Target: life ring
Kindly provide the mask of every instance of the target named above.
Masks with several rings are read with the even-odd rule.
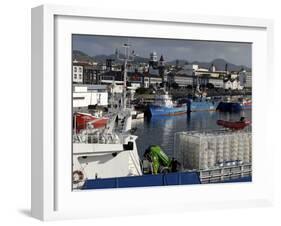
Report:
[[[84,176],[83,172],[79,170],[75,170],[74,172],[73,170],[73,184],[77,184],[83,181],[84,180]]]

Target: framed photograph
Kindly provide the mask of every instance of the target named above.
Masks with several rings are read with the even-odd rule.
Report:
[[[267,100],[272,82],[272,39],[273,25],[271,20],[244,18],[183,15],[172,13],[122,12],[65,6],[45,5],[32,9],[32,216],[44,220],[153,213],[166,211],[173,212],[202,209],[271,205],[273,196],[272,162],[273,150],[268,148],[267,137]]]

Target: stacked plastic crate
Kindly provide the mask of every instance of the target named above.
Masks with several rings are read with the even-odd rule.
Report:
[[[174,155],[177,160],[180,161],[184,169],[210,169],[218,166],[222,163],[233,161],[237,161],[249,163],[251,162],[251,136],[250,132],[242,132],[244,131],[236,132],[221,131],[219,132],[200,133],[196,132],[180,132],[175,134],[175,138]]]

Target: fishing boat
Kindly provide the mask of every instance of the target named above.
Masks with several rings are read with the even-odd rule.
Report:
[[[134,187],[157,186],[182,185],[216,183],[245,182],[252,182],[251,149],[251,136],[249,132],[243,131],[224,131],[212,133],[199,133],[198,131],[190,132],[179,132],[175,134],[175,142],[173,158],[169,157],[158,145],[152,145],[145,151],[144,158],[142,162],[142,176],[136,176],[114,177],[102,179],[87,179],[81,189],[96,189],[115,188]],[[220,145],[213,145],[217,143]],[[238,142],[240,143],[238,148]]]
[[[77,122],[73,124],[80,128],[74,130],[73,139],[73,177],[72,181],[73,189],[81,189],[87,181],[94,180],[103,180],[107,178],[127,177],[136,176],[141,176],[142,172],[136,142],[137,136],[131,135],[132,125],[132,109],[127,107],[126,87],[127,61],[130,61],[128,48],[131,46],[126,44],[123,46],[125,49],[125,58],[120,60],[124,60],[124,83],[122,96],[118,99],[116,103],[121,103],[121,106],[111,107],[110,112],[107,117],[101,116],[97,117],[83,113],[76,113],[75,121]],[[120,121],[118,123],[117,117]]]
[[[122,112],[123,118],[120,127],[116,129],[116,123],[115,123],[117,115],[110,116],[110,119],[105,128],[88,128],[84,130],[80,130],[80,132],[73,135],[73,188],[78,189],[82,187],[87,180],[92,180],[116,177],[141,176],[142,172],[136,143],[137,136],[135,136],[130,133],[131,129],[131,123],[132,119],[131,112],[125,110]]]
[[[252,101],[249,99],[239,98],[236,100],[230,100],[230,99],[223,101],[219,102],[218,106],[217,106],[216,110],[223,112],[231,112],[229,113],[236,112],[240,112],[242,110],[248,110],[252,108]]]
[[[236,112],[240,112],[242,109],[241,104],[238,102],[227,102],[229,101],[225,102],[223,101],[219,103],[216,109],[217,110],[221,112],[231,112],[229,113]]]
[[[187,104],[185,103],[181,103],[175,102],[173,101],[171,96],[165,90],[164,94],[157,95],[155,96],[154,103],[149,105],[148,108],[149,112],[151,116],[156,116],[175,115],[182,114],[186,113],[187,109]]]
[[[202,99],[188,99],[187,102],[187,111],[189,112],[206,111],[215,111],[217,107],[217,102],[211,101],[212,100]]]
[[[215,111],[217,106],[217,102],[213,100],[209,97],[207,97],[207,92],[201,91],[198,79],[197,77],[197,85],[195,90],[194,91],[193,95],[188,97],[186,101],[187,105],[187,112],[207,111]]]

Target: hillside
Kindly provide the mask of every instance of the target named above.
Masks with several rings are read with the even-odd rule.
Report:
[[[223,59],[214,59],[213,61],[209,62],[202,62],[198,61],[188,62],[190,64],[197,64],[200,66],[198,67],[206,68],[210,68],[212,64],[214,64],[216,68],[216,70],[225,70],[226,63],[228,66],[228,70],[231,71],[238,71],[242,69],[243,68],[247,70],[247,71],[251,71],[251,68],[248,67],[243,65],[238,65],[230,63]],[[73,50],[72,57],[73,60],[84,61],[95,61],[99,63],[103,63],[108,59],[114,59],[116,62],[121,63],[121,61],[120,60],[116,60],[116,58],[114,54],[108,55],[102,55],[90,56],[81,51],[77,50]],[[178,66],[182,66],[187,63],[187,61],[182,59],[178,59],[180,60],[175,60],[167,62],[165,63],[167,64],[174,65],[178,62]],[[149,59],[147,58],[136,56],[134,60],[135,63],[148,63]],[[120,53],[120,57],[122,58],[125,56],[121,54]]]

